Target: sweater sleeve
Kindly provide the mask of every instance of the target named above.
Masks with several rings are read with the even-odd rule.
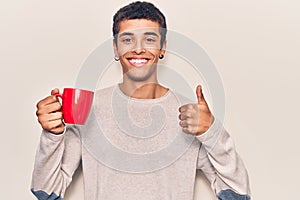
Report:
[[[81,143],[77,133],[78,131],[75,126],[68,126],[63,134],[55,135],[51,133],[44,130],[41,135],[39,144],[37,149],[34,168],[32,176],[32,183],[31,190],[34,195],[40,200],[59,200],[63,198],[66,189],[72,180],[72,175],[79,165],[81,160]]]
[[[232,139],[226,130],[225,130],[220,121],[216,120],[214,122],[207,132],[197,137],[197,138],[201,143],[198,160],[197,168],[202,170],[204,174],[210,182],[213,190],[216,194],[219,200],[250,200],[250,190],[248,176],[246,169],[241,159],[237,153],[235,147],[234,143]]]

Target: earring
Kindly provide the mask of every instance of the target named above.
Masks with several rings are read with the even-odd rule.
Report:
[[[115,56],[114,59],[115,61],[119,61],[120,60],[119,57]]]
[[[162,53],[160,56],[159,54],[159,59],[163,59],[164,57],[164,55]]]

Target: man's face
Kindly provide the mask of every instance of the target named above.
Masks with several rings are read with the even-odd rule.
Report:
[[[160,42],[161,40],[160,30],[160,26],[158,22],[153,21],[145,19],[135,19],[131,20],[125,20],[120,22],[120,30],[118,34],[117,40],[117,44],[114,42],[114,50],[116,55],[120,58],[120,62],[122,66],[123,70],[123,75],[127,77],[133,81],[142,81],[151,80],[151,78],[156,78],[156,69],[158,60],[160,55],[165,53],[166,42],[161,46]]]

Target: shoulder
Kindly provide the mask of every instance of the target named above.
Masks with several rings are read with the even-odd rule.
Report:
[[[98,97],[103,97],[101,98],[111,96],[113,92],[114,91],[116,86],[111,86],[109,87],[108,87],[96,90],[95,92],[95,96]]]
[[[170,89],[170,91],[169,91],[171,96],[174,98],[176,98],[176,99],[179,103],[179,104],[183,105],[191,103],[195,103],[195,100],[192,99],[184,95],[183,95],[180,93]]]

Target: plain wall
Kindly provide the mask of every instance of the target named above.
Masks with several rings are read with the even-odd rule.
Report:
[[[300,72],[299,52],[300,48],[300,2],[293,0],[263,0],[241,1],[235,0],[223,1],[211,0],[161,1],[152,1],[165,13],[169,28],[185,35],[203,47],[216,65],[222,79],[226,97],[226,111],[225,126],[235,140],[236,146],[249,172],[253,199],[260,200],[273,199],[271,200],[294,199],[298,194],[300,164],[299,159],[299,132]],[[1,113],[0,117],[1,127],[1,143],[0,148],[1,158],[0,175],[1,179],[0,188],[1,199],[34,199],[30,192],[30,185],[35,153],[41,130],[35,115],[37,101],[49,94],[51,89],[55,87],[61,88],[73,85],[82,64],[89,54],[104,41],[111,37],[112,17],[116,10],[130,1],[115,0],[111,1],[87,1],[71,0],[62,1],[13,0],[0,2],[0,35]],[[195,199],[212,199],[209,187],[200,174],[197,179]],[[68,199],[76,200],[82,199],[82,176],[79,174],[68,192]]]

